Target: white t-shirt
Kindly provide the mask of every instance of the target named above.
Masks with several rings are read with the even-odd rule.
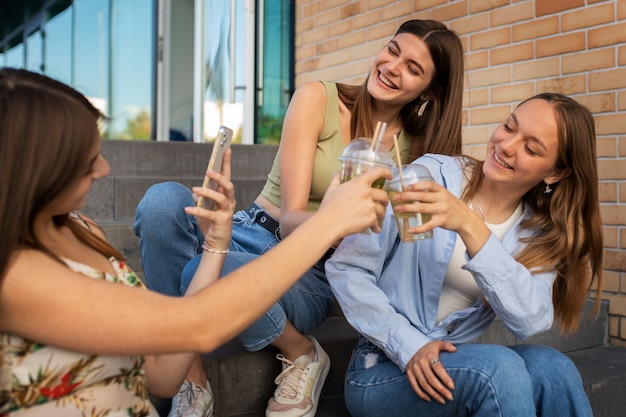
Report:
[[[440,298],[438,310],[437,322],[439,322],[452,312],[467,308],[474,304],[477,299],[480,295],[480,290],[470,272],[461,268],[465,263],[465,258],[466,248],[462,240],[457,236],[455,247],[446,274]],[[507,220],[500,224],[492,224],[485,222],[488,228],[501,240],[523,213],[521,201],[517,208]],[[471,202],[468,207],[472,208]]]

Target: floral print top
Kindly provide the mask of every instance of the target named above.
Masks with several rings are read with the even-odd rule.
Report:
[[[64,350],[48,346],[7,333],[0,333],[0,417],[25,417],[29,416],[64,417],[158,417],[158,413],[149,400],[146,379],[142,369],[144,359],[140,356],[114,356],[92,355]],[[145,287],[132,270],[112,256],[110,261],[115,271],[115,276],[96,270],[89,266],[67,259],[62,259],[71,269],[92,278],[138,287]]]

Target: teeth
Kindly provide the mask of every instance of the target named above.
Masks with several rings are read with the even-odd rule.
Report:
[[[396,88],[394,84],[383,75],[379,71],[379,79],[386,85],[391,88]]]
[[[497,163],[504,167],[509,169],[512,168],[511,166],[507,164],[498,157],[497,153],[494,152],[494,158]]]

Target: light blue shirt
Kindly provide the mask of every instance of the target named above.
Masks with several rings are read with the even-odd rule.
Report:
[[[457,344],[473,343],[488,327],[497,315],[515,337],[522,339],[549,329],[553,322],[552,287],[557,271],[534,273],[515,260],[512,256],[524,247],[519,238],[529,236],[532,232],[519,228],[520,221],[530,214],[527,209],[500,242],[493,233],[473,259],[466,252],[466,264],[462,267],[472,274],[483,295],[473,306],[452,313],[439,323],[436,322],[440,294],[457,236],[456,232],[435,227],[432,239],[409,243],[401,243],[389,204],[381,234],[356,234],[346,237],[326,264],[326,276],[348,322],[371,342],[383,350],[387,356],[403,370],[408,362],[421,347],[433,340],[445,340]],[[427,154],[414,162],[427,167],[437,182],[443,185],[455,196],[460,196],[463,171],[463,159],[431,154]]]

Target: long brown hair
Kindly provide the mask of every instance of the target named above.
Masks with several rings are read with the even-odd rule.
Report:
[[[544,182],[538,184],[523,196],[523,202],[534,214],[521,222],[521,227],[536,231],[533,236],[522,240],[528,244],[515,258],[527,268],[538,271],[556,269],[557,275],[553,288],[553,302],[555,310],[555,317],[561,321],[561,330],[573,331],[577,328],[581,312],[594,280],[597,284],[595,306],[596,312],[600,305],[603,285],[602,274],[603,250],[602,224],[599,208],[595,131],[593,117],[588,109],[567,96],[555,93],[542,93],[525,100],[520,105],[531,100],[542,99],[553,106],[558,128],[558,155],[556,163],[556,169],[571,169],[571,174],[551,186],[553,191],[546,195]],[[482,162],[475,161],[476,165],[463,195],[463,200],[468,201],[475,195],[482,181]]]
[[[40,242],[34,232],[34,222],[39,213],[64,190],[73,185],[84,175],[98,132],[98,122],[101,114],[84,96],[68,86],[43,75],[19,69],[3,68],[0,72],[0,157],[0,177],[3,185],[0,190],[0,277],[4,276],[11,253],[20,248],[33,248],[52,255]],[[67,214],[53,218],[56,224],[66,224],[82,242],[109,256],[122,256],[119,252]]]
[[[460,154],[462,145],[462,103],[464,68],[463,46],[459,37],[442,23],[431,20],[408,20],[401,25],[394,36],[403,33],[411,33],[424,41],[429,49],[435,68],[435,72],[430,85],[433,97],[422,116],[416,114],[422,102],[419,96],[407,104],[400,110],[400,117],[404,131],[415,139],[409,157],[409,162],[426,153],[436,153],[450,155]],[[338,83],[339,99],[352,111],[351,124],[351,137],[371,137],[374,133],[371,125],[373,97],[367,92],[367,78],[361,85],[357,86]]]

